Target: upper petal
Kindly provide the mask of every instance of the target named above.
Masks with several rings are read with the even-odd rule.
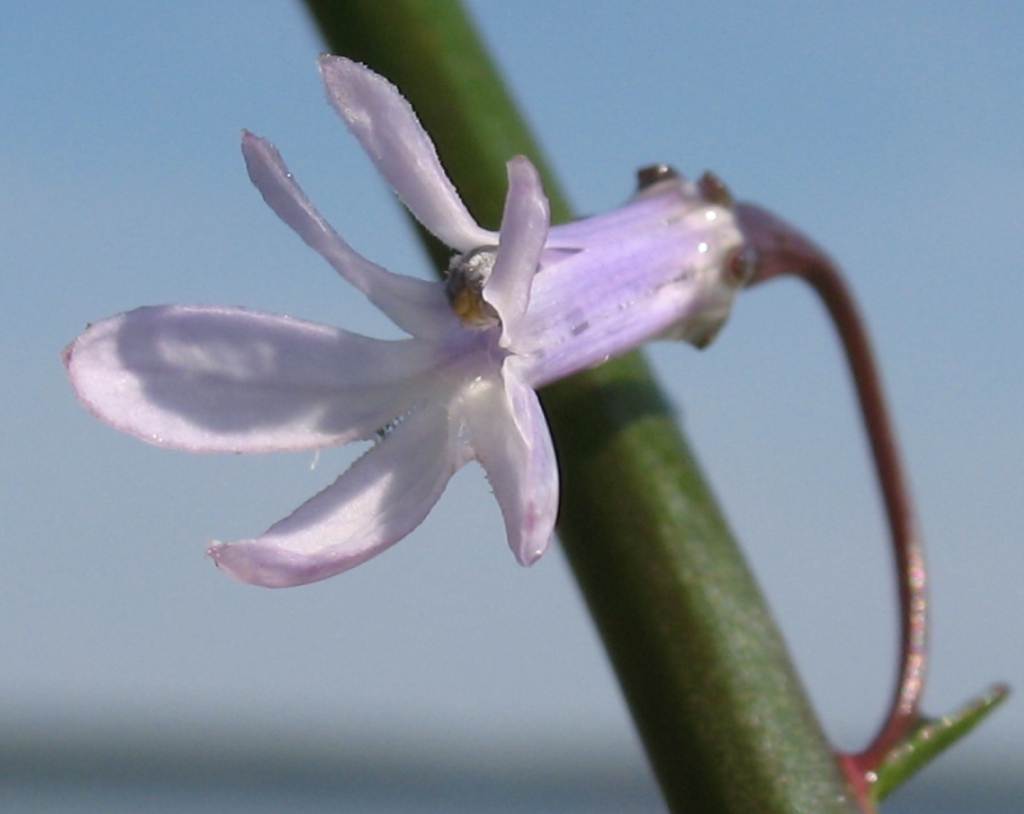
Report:
[[[336,329],[279,316],[233,308],[190,306],[144,307],[92,325],[64,351],[65,364],[76,393],[88,409],[114,427],[157,445],[193,451],[257,452],[288,449],[309,449],[369,436],[427,396],[437,349],[416,339],[391,342],[366,338]]]
[[[494,307],[500,316],[503,324],[502,344],[506,346],[513,344],[516,325],[528,308],[531,288],[548,232],[549,208],[537,171],[527,157],[517,156],[508,162],[509,184],[501,226],[500,241],[493,270],[484,287],[483,298]]]
[[[363,65],[341,57],[325,55],[320,58],[320,67],[328,98],[367,152],[380,172],[417,220],[443,242],[463,253],[482,245],[492,245],[497,242],[494,234],[479,227],[469,213],[442,167],[433,144],[410,106],[395,86]]]
[[[521,565],[530,565],[542,555],[552,539],[557,513],[559,486],[557,465],[548,426],[536,394],[513,373],[507,371],[500,377],[491,377],[480,380],[469,390],[462,404],[467,425],[470,446],[486,472],[504,518],[509,545]]]
[[[249,176],[270,208],[311,247],[324,257],[342,276],[364,294],[399,327],[418,337],[435,338],[452,329],[457,323],[450,310],[441,284],[393,273],[364,258],[350,247],[318,212],[288,170],[276,148],[269,141],[243,130],[242,149]]]
[[[408,416],[336,481],[258,538],[230,543],[213,543],[207,551],[218,565],[240,580],[267,587],[287,587],[317,581],[350,569],[384,550],[418,526],[438,499],[454,471],[463,463],[456,430],[449,422],[446,403],[434,402]]]

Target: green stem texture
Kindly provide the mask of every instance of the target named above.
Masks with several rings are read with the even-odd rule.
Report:
[[[619,679],[659,783],[672,811],[729,814],[835,814],[858,811],[806,698],[760,592],[643,358],[635,353],[546,388],[541,397],[555,438],[562,483],[559,535]],[[570,218],[569,207],[459,0],[307,0],[307,5],[331,51],[362,61],[395,83],[417,111],[463,199],[483,226],[497,227],[506,193],[505,160],[516,154],[527,154],[540,169],[556,222]]]

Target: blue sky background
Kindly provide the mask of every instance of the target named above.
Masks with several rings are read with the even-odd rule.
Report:
[[[246,305],[387,337],[395,331],[268,211],[246,179],[237,145],[242,126],[273,139],[315,202],[359,251],[395,270],[426,275],[428,269],[391,195],[323,100],[314,63],[320,44],[300,5],[284,0],[152,3],[9,2],[0,13],[0,361],[0,508],[0,722],[71,718],[147,723],[208,718],[228,725],[253,719],[351,737],[379,729],[445,735],[464,745],[599,743],[611,750],[636,749],[623,705],[559,550],[521,570],[506,549],[498,511],[477,468],[463,469],[423,527],[382,557],[344,576],[302,589],[267,591],[232,582],[202,557],[205,541],[256,534],[337,476],[358,450],[251,457],[193,456],[152,448],[109,429],[80,409],[63,377],[58,351],[90,321],[144,304],[195,302]],[[766,204],[803,227],[844,264],[874,331],[928,544],[935,625],[927,710],[944,713],[997,679],[1024,686],[1022,305],[1024,301],[1023,5],[1007,1],[968,7],[954,3],[506,3],[478,0],[469,4],[580,213],[612,208],[631,193],[635,168],[665,160],[691,176],[711,167],[743,198]],[[881,515],[837,345],[809,292],[787,281],[744,295],[717,343],[702,353],[666,343],[651,354],[782,623],[830,734],[852,748],[869,735],[887,701],[894,664],[894,606]],[[949,759],[951,765],[1024,748],[1024,707],[1015,699]]]

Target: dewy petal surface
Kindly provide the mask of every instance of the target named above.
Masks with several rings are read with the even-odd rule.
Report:
[[[500,316],[503,324],[503,346],[513,342],[516,325],[527,309],[530,292],[547,236],[549,221],[549,207],[537,171],[526,157],[518,156],[508,162],[509,185],[502,220],[499,246],[494,266],[483,292],[484,299],[493,306]]]
[[[444,243],[462,252],[497,243],[497,235],[479,227],[468,211],[442,167],[433,144],[408,103],[391,83],[364,66],[342,57],[325,55],[320,58],[320,67],[329,100],[368,153],[379,171],[417,220]]]
[[[463,403],[472,451],[485,470],[504,517],[509,544],[520,565],[530,565],[542,555],[552,539],[557,512],[559,489],[557,465],[550,433],[538,399],[534,391],[515,376],[506,371],[503,376],[476,382],[468,391]]]
[[[340,275],[363,293],[399,327],[413,335],[423,338],[436,338],[455,327],[456,323],[443,292],[441,284],[393,273],[364,258],[349,246],[320,214],[297,183],[272,143],[244,130],[242,141],[242,150],[249,176],[270,208],[310,246],[328,261]]]
[[[456,429],[449,420],[446,404],[433,403],[407,417],[335,482],[258,538],[230,543],[213,543],[207,551],[219,566],[241,580],[266,587],[287,587],[317,581],[348,570],[386,549],[418,526],[439,498],[453,472],[464,462]]]
[[[189,306],[146,307],[94,324],[65,350],[65,365],[77,395],[89,410],[116,428],[157,445],[192,451],[215,452],[255,452],[312,448],[372,437],[373,433],[429,396],[438,348],[419,340],[383,341],[285,317],[232,308]]]

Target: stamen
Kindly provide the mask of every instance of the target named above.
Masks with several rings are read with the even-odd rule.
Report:
[[[480,328],[489,328],[498,325],[500,321],[498,313],[483,297],[483,289],[492,272],[497,256],[497,246],[482,246],[461,255],[454,256],[449,263],[445,285],[446,294],[453,311],[466,326]]]

